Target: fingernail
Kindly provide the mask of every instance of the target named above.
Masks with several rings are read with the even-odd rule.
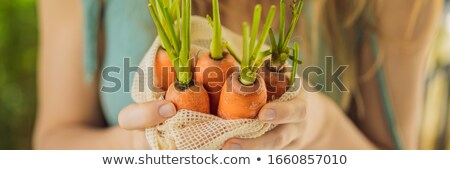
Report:
[[[230,150],[242,150],[242,149],[241,145],[234,143],[230,144],[230,148],[229,146]]]
[[[159,112],[162,117],[169,117],[173,116],[176,112],[175,106],[171,103],[167,103],[169,104],[166,104],[160,107]]]
[[[263,120],[270,121],[275,119],[276,117],[276,111],[272,109],[265,109],[262,114],[261,119]]]

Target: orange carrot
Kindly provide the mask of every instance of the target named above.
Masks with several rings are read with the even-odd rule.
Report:
[[[270,65],[270,60],[266,60],[261,68],[259,75],[263,77],[266,84],[267,92],[267,96],[268,101],[272,101],[279,98],[289,89],[290,85],[289,86],[290,79],[288,75],[287,68],[283,67],[280,71]]]
[[[177,27],[179,32],[178,34],[176,33],[173,18],[169,16],[169,12],[168,8],[164,6],[164,3],[169,1],[158,0],[150,1],[149,9],[157,27],[159,35],[169,57],[165,57],[157,62],[164,61],[164,58],[169,58],[171,66],[173,66],[176,73],[176,81],[171,84],[168,88],[165,97],[165,99],[173,102],[178,111],[184,109],[206,113],[210,113],[209,98],[207,93],[202,84],[198,84],[192,78],[192,70],[193,60],[190,53],[190,41],[191,23],[190,19],[191,15],[191,0],[182,1],[182,21],[180,17],[177,21],[181,21],[181,27]],[[168,4],[176,4],[175,1]],[[177,5],[173,9],[178,10]],[[164,22],[166,27],[162,26]],[[158,67],[160,66],[158,62]]]
[[[164,91],[167,91],[168,87],[176,80],[176,72],[175,67],[173,67],[172,63],[168,54],[163,48],[159,48],[155,57],[153,70],[154,72],[153,83],[154,87],[155,87]],[[195,61],[193,57],[190,59],[191,65],[195,65]],[[194,67],[191,67],[191,72],[194,72]]]
[[[167,91],[168,87],[174,82],[176,77],[175,72],[175,70],[169,57],[167,52],[163,49],[159,48],[155,57],[154,64],[154,72],[153,83],[154,87]]]
[[[198,58],[196,68],[198,69],[195,73],[195,80],[202,84],[208,92],[211,104],[211,113],[216,114],[222,88],[227,78],[234,72],[238,71],[238,64],[234,58],[228,53],[224,53],[222,59],[218,60],[212,59],[210,56],[211,53],[206,53]]]
[[[231,77],[228,78],[223,89],[222,90],[220,98],[218,114],[219,117],[230,120],[235,119],[239,119],[246,118],[250,119],[255,118],[262,107],[266,104],[267,100],[267,93],[264,81],[259,75],[253,85],[246,86],[241,83],[239,79],[241,73],[233,73]]]
[[[285,25],[286,11],[285,13],[286,4],[285,0],[280,0],[280,25],[279,31],[278,41],[275,40],[275,36],[272,30],[269,31],[271,46],[270,52],[271,54],[271,59],[266,61],[262,69],[260,74],[263,75],[265,80],[268,91],[268,100],[274,100],[279,98],[289,89],[292,82],[295,81],[295,77],[288,78],[286,69],[285,67],[287,59],[292,59],[294,64],[298,64],[298,56],[295,60],[291,54],[291,50],[288,46],[292,37],[294,31],[302,10],[303,6],[303,0],[301,0],[296,4],[291,5],[293,12],[293,17],[291,22],[287,33],[285,35]],[[293,71],[291,75],[295,76],[297,74]]]
[[[195,81],[190,81],[193,82],[188,85],[189,86],[182,85],[178,82],[172,83],[169,87],[166,93],[165,99],[172,102],[176,107],[177,110],[180,110],[185,109],[203,113],[210,113],[210,108],[208,94],[201,84],[196,83]]]
[[[175,28],[174,24],[177,19],[176,15],[168,12],[167,8],[179,10],[179,3],[173,3],[168,1],[152,0],[149,3],[149,10],[157,29],[158,34],[161,42],[161,46],[158,50],[154,61],[153,76],[153,83],[154,87],[161,89],[165,91],[167,90],[169,86],[173,83],[176,77],[175,71],[179,71],[178,65],[174,63],[179,55],[181,43],[179,36],[175,32]]]
[[[197,70],[195,73],[195,80],[204,85],[205,89],[208,91],[210,100],[211,108],[211,113],[216,114],[220,97],[220,92],[227,78],[234,72],[238,70],[238,63],[235,59],[233,55],[229,53],[224,51],[225,44],[222,39],[222,26],[220,21],[219,2],[218,0],[213,0],[213,18],[207,17],[209,20],[213,28],[213,37],[210,46],[210,52],[204,54],[199,57],[196,66]]]
[[[247,23],[243,23],[243,54],[241,64],[241,71],[232,74],[227,80],[221,92],[218,109],[218,116],[219,116],[225,119],[237,119],[246,118],[250,119],[255,118],[260,110],[267,102],[267,89],[263,78],[257,74],[257,72],[267,54],[266,52],[260,52],[263,44],[267,36],[275,14],[275,6],[272,6],[269,12],[265,23],[259,38],[257,36],[259,29],[259,24],[262,8],[260,4],[255,7],[254,13],[252,35],[249,42],[249,27]],[[255,41],[259,39],[257,43]]]

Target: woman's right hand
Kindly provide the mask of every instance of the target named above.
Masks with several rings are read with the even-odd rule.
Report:
[[[145,136],[145,129],[155,126],[162,123],[176,114],[176,109],[173,103],[163,100],[161,101],[154,101],[146,103],[138,104],[133,104],[129,105],[123,109],[120,113],[118,118],[120,127],[131,132],[132,145],[133,149],[143,150],[146,149],[150,149]]]

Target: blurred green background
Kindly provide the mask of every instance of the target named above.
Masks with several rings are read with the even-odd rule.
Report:
[[[37,34],[37,25],[36,0],[0,0],[0,149],[31,149],[31,135],[33,130],[36,107],[36,70],[37,48],[38,39]]]

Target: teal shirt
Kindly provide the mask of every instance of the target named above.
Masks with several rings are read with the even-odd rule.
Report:
[[[108,91],[100,90],[100,98],[104,116],[109,125],[118,125],[118,113],[125,107],[133,102],[131,95],[132,80],[133,80],[136,68],[156,37],[156,30],[147,8],[148,0],[107,0],[104,7],[105,45],[105,54],[101,69],[102,73],[100,79],[100,89],[103,87],[121,87]],[[100,7],[99,0],[83,0],[84,12],[85,49],[84,54],[86,81],[91,81],[96,70],[97,52],[97,32],[100,19]],[[107,73],[110,78],[103,78]],[[129,58],[129,64],[124,60]]]

